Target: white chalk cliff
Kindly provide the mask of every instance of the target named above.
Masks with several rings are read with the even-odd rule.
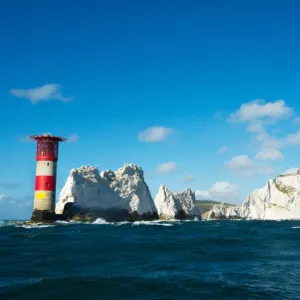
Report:
[[[268,182],[263,188],[254,190],[245,200],[243,204],[238,206],[229,207],[222,204],[214,207],[206,214],[206,218],[211,219],[245,219],[252,220],[256,219],[261,220],[272,220],[295,219],[300,219],[300,174],[289,174],[281,175],[268,181]]]
[[[96,167],[84,166],[76,169],[72,169],[68,178],[60,194],[59,200],[56,205],[56,214],[62,214],[66,203],[74,203],[82,208],[107,210],[108,209],[120,209],[128,211],[129,213],[136,212],[140,215],[157,213],[155,205],[147,185],[144,180],[143,171],[140,167],[132,164],[126,164],[121,168],[115,172],[108,170],[100,173]]]
[[[190,189],[186,189],[185,191],[181,192],[173,193],[168,190],[166,186],[161,185],[157,194],[154,201],[160,218],[165,219],[170,219],[179,218],[183,216],[183,215],[188,218],[192,218],[196,217],[201,218],[200,208],[195,205],[195,196],[194,192]]]

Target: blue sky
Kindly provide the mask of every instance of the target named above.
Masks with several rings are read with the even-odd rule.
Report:
[[[1,106],[0,131],[2,138],[0,153],[0,218],[28,218],[31,212],[35,171],[35,144],[27,142],[25,136],[47,132],[72,138],[70,143],[61,144],[58,171],[58,194],[71,168],[86,165],[94,165],[102,169],[116,170],[125,163],[136,163],[144,169],[146,180],[154,197],[160,184],[165,184],[173,191],[191,187],[199,196],[238,203],[255,188],[263,186],[267,180],[291,168],[300,167],[300,101],[300,41],[300,4],[296,1],[188,1],[125,0],[113,1],[65,1],[12,0],[0,2],[0,96]]]

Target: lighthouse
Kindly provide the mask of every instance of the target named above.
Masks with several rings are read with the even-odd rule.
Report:
[[[59,142],[63,142],[67,140],[62,137],[47,135],[36,135],[28,137],[37,142],[36,159],[36,175],[35,180],[34,203],[33,213],[30,221],[41,222],[46,222],[55,221],[56,218],[55,211],[56,178],[59,147]]]

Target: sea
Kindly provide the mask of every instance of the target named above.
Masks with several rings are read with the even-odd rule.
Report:
[[[21,221],[0,221],[0,299],[39,299],[44,300],[95,299],[134,300],[217,299],[300,299],[300,222],[292,221],[153,221],[110,223],[98,218],[92,225],[78,222],[70,223],[59,222],[51,225],[27,225]]]

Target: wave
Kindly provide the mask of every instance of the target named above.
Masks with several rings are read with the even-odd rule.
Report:
[[[176,219],[164,220],[140,221],[130,222],[131,221],[113,222],[107,222],[104,218],[99,218],[92,222],[88,222],[76,221],[72,220],[68,222],[66,221],[57,221],[51,224],[39,223],[32,224],[27,221],[8,221],[0,220],[0,227],[13,227],[29,229],[40,228],[46,228],[59,226],[82,225],[97,225],[118,226],[130,225],[133,226],[165,226],[169,227],[187,222],[196,222],[201,221],[196,218],[192,220],[180,220]]]
[[[101,218],[97,218],[94,222],[91,223],[94,224],[108,224],[108,223],[105,219]]]
[[[149,225],[164,226],[174,226],[174,224],[172,224],[165,222],[148,221],[147,221],[134,221],[132,225],[136,226],[145,225]]]
[[[40,228],[44,228],[55,227],[55,225],[53,224],[46,224],[39,223],[35,224],[31,224],[17,225],[14,227],[20,227],[28,229]]]

